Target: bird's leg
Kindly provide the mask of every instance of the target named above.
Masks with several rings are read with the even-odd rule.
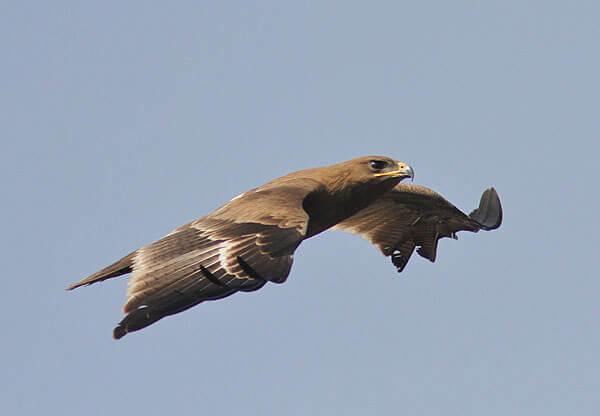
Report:
[[[237,256],[237,260],[240,266],[245,273],[250,277],[254,279],[261,280],[266,282],[268,280],[266,279],[265,279],[257,272],[246,262],[239,256]]]
[[[208,280],[214,284],[225,288],[230,289],[226,284],[222,282],[213,274],[207,269],[203,266],[201,264],[200,269],[203,274]]]

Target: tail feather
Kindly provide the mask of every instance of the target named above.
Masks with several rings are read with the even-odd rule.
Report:
[[[485,190],[481,197],[479,207],[472,211],[469,215],[470,218],[478,223],[483,230],[494,230],[501,226],[503,214],[501,203],[498,195],[495,189],[493,187]]]
[[[71,284],[66,290],[72,290],[79,287],[92,284],[98,282],[114,277],[115,277],[132,272],[133,262],[136,252],[133,252],[114,263],[93,274],[78,282]]]

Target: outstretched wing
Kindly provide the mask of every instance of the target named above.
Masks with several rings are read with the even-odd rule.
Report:
[[[498,228],[502,221],[502,207],[497,193],[493,187],[484,191],[478,208],[467,215],[437,193],[423,186],[401,183],[375,202],[348,219],[338,224],[335,228],[358,234],[375,244],[385,256],[391,256],[393,264],[397,267],[398,272],[402,272],[416,247],[419,255],[433,262],[436,258],[438,241],[444,237],[456,238],[456,232],[464,231],[492,230]]]
[[[166,316],[180,312],[207,300],[219,299],[240,291],[253,291],[259,289],[268,281],[280,283],[285,281],[291,269],[294,251],[305,237],[309,218],[303,207],[304,198],[320,185],[316,181],[298,179],[279,186],[265,186],[246,192],[206,217],[201,218],[177,229],[163,238],[132,253],[112,265],[69,287],[71,289],[131,272],[124,311],[127,315],[115,329],[113,335],[117,340],[129,332],[141,329]]]

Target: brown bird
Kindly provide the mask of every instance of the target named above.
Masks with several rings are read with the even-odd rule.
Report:
[[[129,254],[113,264],[70,286],[70,290],[131,272],[124,311],[126,315],[113,331],[114,338],[118,339],[130,332],[139,330],[167,316],[181,312],[204,301],[220,299],[240,291],[247,292],[259,289],[268,282],[281,283],[287,279],[296,249],[302,241],[333,227],[358,234],[375,244],[385,256],[389,256],[399,272],[403,270],[415,248],[422,257],[435,261],[438,239],[445,237],[456,238],[456,232],[498,229],[502,220],[502,209],[498,195],[492,187],[482,194],[479,207],[468,216],[438,194],[425,187],[400,183],[404,178],[414,178],[413,169],[406,164],[384,156],[367,156],[325,167],[303,170],[286,175],[238,196],[208,215],[176,229],[164,237]]]

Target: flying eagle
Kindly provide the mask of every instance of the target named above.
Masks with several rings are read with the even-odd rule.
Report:
[[[404,179],[414,177],[413,169],[406,164],[384,156],[368,156],[324,167],[298,171],[276,179],[238,196],[211,213],[176,229],[164,237],[131,253],[114,263],[70,286],[69,290],[130,273],[126,302],[123,308],[126,315],[113,331],[114,338],[118,340],[130,332],[139,330],[167,316],[181,312],[204,301],[220,299],[240,291],[247,292],[258,290],[268,282],[283,283],[289,275],[295,251],[302,241],[331,228],[358,234],[376,245],[383,254],[390,257],[398,272],[402,272],[416,247],[418,255],[435,262],[438,240],[444,237],[456,238],[457,231],[493,230],[501,226],[502,210],[497,192],[491,187],[483,193],[479,207],[467,215],[438,194],[423,186],[399,183]]]

